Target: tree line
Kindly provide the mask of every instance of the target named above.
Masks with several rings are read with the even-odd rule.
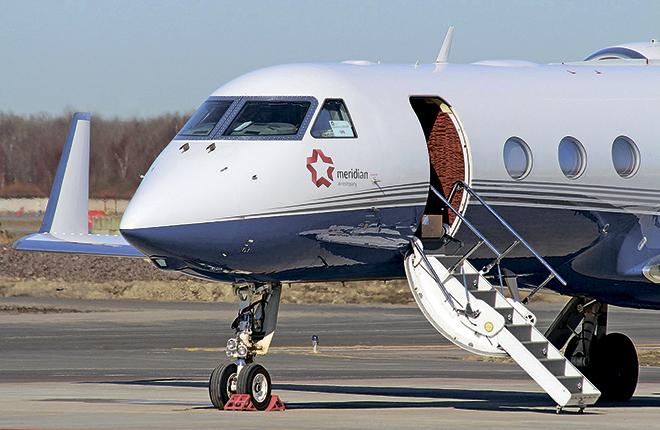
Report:
[[[92,115],[91,128],[90,183],[90,198],[130,198],[139,184],[140,175],[144,174],[157,155],[174,136],[187,120],[188,114],[166,114],[148,119],[107,119]],[[21,116],[10,113],[0,113],[0,197],[48,197],[67,134],[73,113],[67,113],[60,116],[41,114]]]

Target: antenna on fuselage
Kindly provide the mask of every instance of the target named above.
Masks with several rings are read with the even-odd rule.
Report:
[[[454,27],[450,26],[447,31],[442,45],[435,61],[436,64],[443,63],[447,63],[451,48],[453,40]]]

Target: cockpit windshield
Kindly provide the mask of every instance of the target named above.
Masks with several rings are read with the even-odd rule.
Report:
[[[231,100],[208,100],[197,110],[184,126],[178,135],[185,136],[208,136],[212,131],[231,105],[233,101]]]
[[[225,136],[272,136],[293,135],[297,134],[301,126],[310,107],[311,103],[307,101],[247,101],[239,113],[224,133]]]

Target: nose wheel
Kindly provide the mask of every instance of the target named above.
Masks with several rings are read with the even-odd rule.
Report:
[[[238,377],[238,382],[237,386],[239,394],[248,394],[254,406],[257,410],[265,410],[271,402],[271,390],[272,388],[270,375],[264,367],[256,363],[250,363],[242,369]]]
[[[224,406],[228,401],[232,394],[237,393],[238,378],[237,365],[234,363],[228,363],[217,367],[216,367],[211,374],[209,381],[209,396],[213,405],[218,409],[223,409]]]

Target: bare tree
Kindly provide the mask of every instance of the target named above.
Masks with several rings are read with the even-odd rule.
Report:
[[[139,183],[139,176],[146,172],[151,162],[182,126],[189,115],[177,114],[166,114],[158,117],[146,119],[106,119],[98,117],[93,117],[91,133],[91,161],[90,196],[95,197],[130,198]],[[71,113],[55,117],[43,114],[22,116],[9,113],[0,113],[0,197],[42,197],[48,195],[67,134]]]

